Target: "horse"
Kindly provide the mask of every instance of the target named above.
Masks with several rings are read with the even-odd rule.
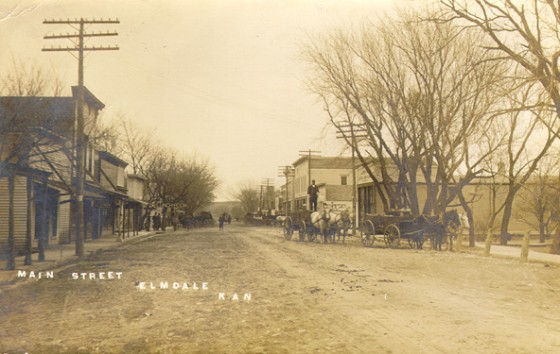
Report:
[[[443,240],[446,235],[450,235],[449,241],[450,245],[450,249],[452,249],[453,236],[461,224],[459,215],[456,209],[451,209],[453,210],[446,211],[443,216],[443,220],[438,216],[428,216],[420,215],[415,221],[423,231],[430,235],[432,249],[440,251],[442,250],[442,246]]]
[[[277,225],[281,226],[285,224],[284,223],[287,218],[285,215],[279,215],[276,217],[276,221]]]
[[[331,235],[333,243],[336,241],[336,236],[338,236],[338,241],[340,241],[341,234],[343,237],[343,243],[345,243],[345,239],[348,234],[348,230],[350,227],[352,221],[351,214],[348,208],[338,212],[332,211],[329,212],[329,221],[328,230]]]
[[[320,235],[322,235],[324,239],[324,243],[328,243],[328,235],[330,215],[331,214],[330,210],[324,209],[323,210],[312,212],[310,216],[310,220],[313,228],[310,232],[314,232],[318,231]]]

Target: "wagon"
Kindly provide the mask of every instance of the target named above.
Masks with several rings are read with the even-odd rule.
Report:
[[[424,232],[426,227],[425,223],[419,222],[419,219],[412,216],[408,210],[396,210],[383,215],[378,215],[366,214],[361,224],[360,228],[363,246],[371,247],[377,235],[383,238],[385,244],[389,247],[399,247],[401,239],[407,239],[408,243],[411,248],[422,248],[424,240]]]
[[[315,227],[312,223],[310,217],[313,211],[305,210],[296,210],[288,213],[285,218],[284,222],[283,227],[284,236],[286,240],[291,240],[293,235],[294,231],[298,232],[299,241],[305,241],[306,236],[309,241],[316,241],[318,233]]]

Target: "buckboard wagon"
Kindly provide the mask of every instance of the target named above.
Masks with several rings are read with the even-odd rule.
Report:
[[[420,215],[413,217],[408,210],[395,210],[390,212],[385,215],[376,215],[366,214],[360,228],[362,237],[362,243],[367,247],[372,246],[377,235],[382,235],[385,242],[388,247],[397,247],[400,243],[400,239],[407,239],[410,247],[421,249],[424,242],[424,235],[426,234],[430,236],[432,248],[440,250],[444,237],[449,236],[450,247],[452,247],[453,238],[461,225],[460,217],[456,209],[447,210],[441,216],[430,216]]]
[[[311,215],[314,211],[304,210],[298,210],[290,212],[286,216],[284,221],[283,228],[284,236],[286,240],[291,240],[293,235],[294,231],[298,232],[299,241],[305,241],[306,237],[311,242],[316,241],[318,236],[320,233],[316,226],[312,223],[311,219]]]
[[[398,247],[401,239],[407,239],[408,243],[411,248],[422,248],[424,241],[425,224],[420,222],[418,218],[413,217],[408,211],[394,211],[384,215],[380,215],[366,214],[360,228],[363,246],[370,247],[373,245],[376,236],[382,236],[385,243],[388,247]]]

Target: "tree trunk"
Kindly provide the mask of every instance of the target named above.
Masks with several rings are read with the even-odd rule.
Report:
[[[423,209],[423,215],[432,215],[434,208],[436,198],[437,194],[437,190],[434,186],[434,184],[430,182],[426,182],[427,195],[425,203]]]
[[[507,196],[504,204],[504,208],[501,225],[500,232],[500,245],[507,245],[508,239],[509,234],[508,233],[509,222],[511,217],[512,211],[513,202],[515,193],[510,191]]]
[[[485,250],[484,255],[486,256],[490,256],[492,241],[493,243],[493,233],[491,229],[490,228],[487,232],[485,243]]]
[[[411,168],[411,173],[409,173],[410,183],[407,184],[407,191],[410,208],[413,215],[419,215],[419,204],[417,192],[417,180],[416,175],[419,167],[415,166]]]
[[[469,247],[475,247],[475,239],[474,218],[472,209],[468,204],[461,190],[457,195],[461,203],[461,205],[465,212],[466,212],[469,225]]]
[[[545,233],[546,225],[543,219],[539,223],[539,243],[544,243],[545,241]]]
[[[550,254],[560,254],[560,226],[558,227],[557,227],[550,250]]]

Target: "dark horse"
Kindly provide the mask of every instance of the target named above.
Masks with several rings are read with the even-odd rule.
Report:
[[[430,235],[431,244],[433,249],[441,251],[443,240],[446,235],[450,235],[450,249],[452,249],[453,235],[459,227],[461,225],[459,215],[456,209],[451,209],[453,210],[446,211],[443,216],[443,220],[438,216],[427,216],[421,215],[416,219],[416,223],[422,228],[424,233]]]

